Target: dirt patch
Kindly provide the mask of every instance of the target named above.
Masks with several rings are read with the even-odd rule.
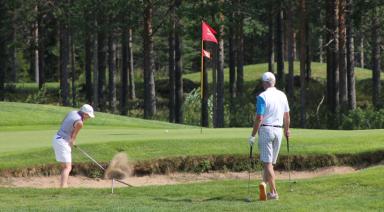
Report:
[[[210,172],[208,173],[203,173],[199,174],[193,173],[173,173],[165,175],[149,175],[140,177],[132,176],[125,178],[124,181],[134,186],[164,185],[192,183],[197,182],[203,182],[228,179],[235,180],[237,179],[242,180],[248,180],[248,172]],[[14,188],[21,187],[44,188],[59,188],[60,176],[27,177],[0,177],[0,187],[10,187]],[[351,167],[343,166],[345,167],[330,167],[317,169],[313,171],[291,171],[291,179],[297,180],[298,179],[306,179],[323,176],[342,174],[352,173],[357,170]],[[69,183],[69,187],[74,188],[110,188],[113,181],[97,178],[90,178],[83,176],[70,176]],[[289,179],[289,174],[285,171],[276,171],[276,175],[277,179]],[[251,179],[261,179],[261,172],[251,172]],[[115,183],[115,187],[124,187],[126,186],[119,183]]]

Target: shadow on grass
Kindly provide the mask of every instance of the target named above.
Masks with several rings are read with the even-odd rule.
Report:
[[[183,198],[180,199],[168,198],[163,197],[159,198],[154,198],[153,200],[157,201],[170,202],[179,202],[192,203],[200,202],[219,201],[224,201],[229,202],[227,201],[240,202],[244,202],[244,198],[237,198],[239,197],[234,198],[229,196],[219,196],[215,197],[201,199]]]

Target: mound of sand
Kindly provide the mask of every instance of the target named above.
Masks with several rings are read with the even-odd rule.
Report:
[[[121,152],[121,153],[116,154],[111,161],[107,169],[106,169],[104,177],[107,179],[123,179],[131,175],[132,173],[132,166],[129,162],[128,158],[126,154]]]

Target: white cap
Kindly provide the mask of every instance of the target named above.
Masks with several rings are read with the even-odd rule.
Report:
[[[84,104],[80,109],[80,111],[87,114],[92,118],[93,118],[95,117],[93,107],[88,104]]]
[[[275,82],[276,80],[274,74],[270,72],[265,72],[262,76],[262,81],[265,82]]]

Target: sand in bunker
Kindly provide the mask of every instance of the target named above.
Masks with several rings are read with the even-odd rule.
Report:
[[[174,173],[166,175],[154,175],[139,177],[130,176],[122,180],[134,186],[163,185],[176,184],[200,182],[204,182],[216,180],[232,179],[247,180],[248,178],[248,172],[212,172],[210,173],[203,173],[199,174],[189,173]],[[59,188],[60,176],[50,176],[48,177],[16,177],[8,178],[0,177],[0,187],[22,187],[45,188]],[[304,179],[339,174],[345,174],[355,172],[356,169],[349,167],[326,167],[328,168],[323,168],[312,171],[291,171],[291,179]],[[69,181],[69,187],[76,188],[110,188],[112,181],[105,179],[95,179],[82,176],[70,176]],[[289,176],[288,172],[282,172],[276,171],[276,175],[277,179],[288,179]],[[253,180],[261,178],[261,172],[254,172],[250,174]],[[124,185],[116,182],[114,187],[127,187]]]

